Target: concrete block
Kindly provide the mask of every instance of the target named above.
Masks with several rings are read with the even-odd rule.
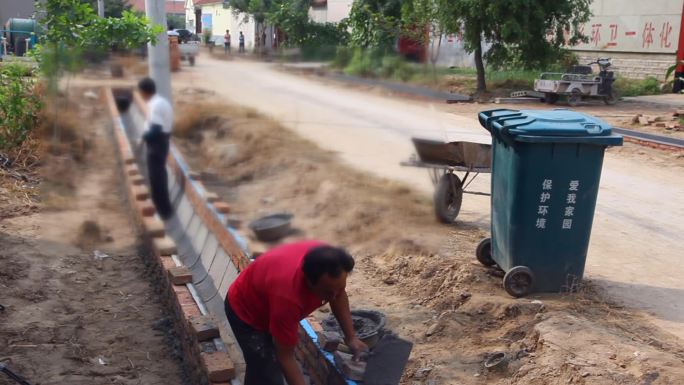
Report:
[[[342,338],[340,334],[335,332],[325,332],[325,331],[321,333],[317,333],[319,346],[324,350],[328,352],[333,352],[337,351],[338,347],[342,341]]]
[[[230,211],[230,207],[228,203],[220,201],[216,201],[218,202],[214,202],[213,204],[216,210],[223,214],[228,214]]]
[[[150,198],[150,195],[149,190],[146,186],[142,185],[138,185],[136,186],[132,186],[131,190],[133,194],[135,200],[146,200]]]
[[[200,355],[203,366],[206,368],[209,381],[214,382],[222,382],[229,381],[235,377],[235,366],[227,353],[223,352],[206,353],[202,352]]]
[[[200,342],[205,341],[211,340],[220,337],[220,333],[215,321],[212,316],[201,316],[197,317],[193,317],[188,320],[190,327],[192,331]]]
[[[163,256],[159,258],[162,266],[165,270],[169,270],[171,268],[176,266],[175,262],[173,260],[170,256]]]
[[[335,362],[339,370],[349,379],[355,381],[363,381],[364,376],[366,369],[366,363],[361,361],[354,361],[352,355],[344,353],[338,351],[334,353]]]
[[[153,203],[149,199],[147,200],[141,201],[137,201],[138,209],[141,213],[143,217],[150,217],[154,215],[156,211],[156,209]]]
[[[193,278],[192,273],[187,267],[183,266],[176,266],[168,269],[168,275],[171,282],[175,285],[184,285],[188,283],[191,283]]]
[[[143,220],[143,224],[145,231],[150,237],[155,238],[163,238],[165,235],[165,229],[164,225],[160,220],[153,216],[151,217],[145,217]]]
[[[167,236],[161,238],[154,238],[153,242],[155,250],[162,256],[170,256],[176,253],[177,250],[175,242]]]

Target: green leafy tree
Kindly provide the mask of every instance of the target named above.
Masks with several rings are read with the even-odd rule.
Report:
[[[372,48],[388,50],[393,47],[401,27],[402,11],[402,0],[356,0],[353,4],[350,13],[348,24],[352,31],[351,33],[350,42],[353,46],[367,49]]]
[[[167,25],[168,29],[183,29],[186,27],[185,18],[183,15],[182,15],[171,14],[167,15]]]
[[[512,63],[527,68],[541,68],[558,58],[566,42],[571,45],[587,39],[580,32],[580,25],[588,21],[591,16],[590,5],[592,0],[503,0],[499,1],[479,0],[452,0],[443,2],[443,11],[450,16],[450,29],[455,32],[462,28],[465,51],[473,53],[477,72],[477,87],[480,92],[486,90],[484,58],[491,67],[502,67]],[[491,47],[484,56],[482,46],[484,42],[490,43]]]

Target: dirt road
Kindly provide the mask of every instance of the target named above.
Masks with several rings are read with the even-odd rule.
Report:
[[[269,64],[241,61],[218,61],[204,55],[195,68],[187,68],[173,79],[178,91],[188,87],[214,90],[220,99],[253,108],[275,119],[326,149],[338,153],[342,159],[356,168],[403,182],[427,194],[432,194],[432,186],[423,171],[403,168],[397,164],[413,153],[410,136],[488,142],[489,138],[472,113],[461,115],[449,111],[448,107],[425,102],[388,98],[357,90],[335,87],[275,70]],[[680,235],[684,229],[684,205],[680,202],[684,191],[684,162],[682,158],[629,147],[611,150],[606,158],[587,266],[587,276],[598,282],[614,297],[628,305],[652,313],[655,323],[684,339],[684,267],[681,262]],[[460,220],[486,230],[489,220],[489,202],[486,197],[466,196]],[[489,191],[487,178],[481,178],[472,185],[476,190]],[[482,109],[498,108],[498,105],[483,105]]]

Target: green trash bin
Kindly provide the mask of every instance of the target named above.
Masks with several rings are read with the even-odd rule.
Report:
[[[582,279],[598,191],[605,147],[622,145],[622,136],[612,134],[611,126],[596,118],[565,109],[547,111],[533,110],[500,110],[480,112],[479,121],[492,135],[491,218],[491,237],[482,241],[476,251],[478,261],[489,266],[497,265],[505,271],[504,288],[511,296],[520,297],[533,292],[557,292],[573,290]]]

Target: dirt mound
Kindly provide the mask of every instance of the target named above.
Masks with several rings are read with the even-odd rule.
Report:
[[[209,130],[199,122],[190,125],[192,131],[201,131],[202,141],[176,141],[193,169],[200,171],[210,169],[216,172],[217,180],[205,181],[206,186],[231,204],[234,213],[250,220],[266,213],[286,211],[295,214],[293,222],[299,233],[283,241],[305,238],[321,239],[347,247],[358,261],[347,290],[354,307],[379,310],[386,314],[389,328],[416,343],[402,384],[504,384],[508,385],[551,384],[637,384],[648,381],[653,384],[678,384],[679,371],[663,366],[657,377],[649,367],[635,361],[625,361],[625,366],[614,368],[606,360],[594,360],[591,368],[573,364],[567,350],[580,357],[593,350],[594,341],[610,337],[613,345],[619,349],[624,344],[638,350],[654,349],[658,354],[649,355],[650,366],[669,365],[680,361],[678,344],[653,346],[646,340],[633,340],[634,333],[656,337],[658,333],[638,316],[605,301],[601,295],[587,288],[578,293],[515,300],[506,296],[501,287],[502,272],[478,265],[473,254],[477,244],[487,234],[466,225],[445,226],[434,222],[430,200],[404,185],[374,177],[341,165],[333,154],[322,150],[269,120],[227,107]],[[508,369],[502,373],[488,372],[482,363],[495,352],[505,352],[509,358]],[[554,320],[569,318],[579,320],[571,326]],[[599,376],[601,370],[614,370],[616,375]],[[230,148],[231,156],[223,156],[219,148]],[[315,315],[322,319],[328,316],[325,309]],[[219,133],[218,127],[231,127],[226,133]],[[553,340],[562,348],[553,348]],[[662,335],[657,341],[668,340]]]

